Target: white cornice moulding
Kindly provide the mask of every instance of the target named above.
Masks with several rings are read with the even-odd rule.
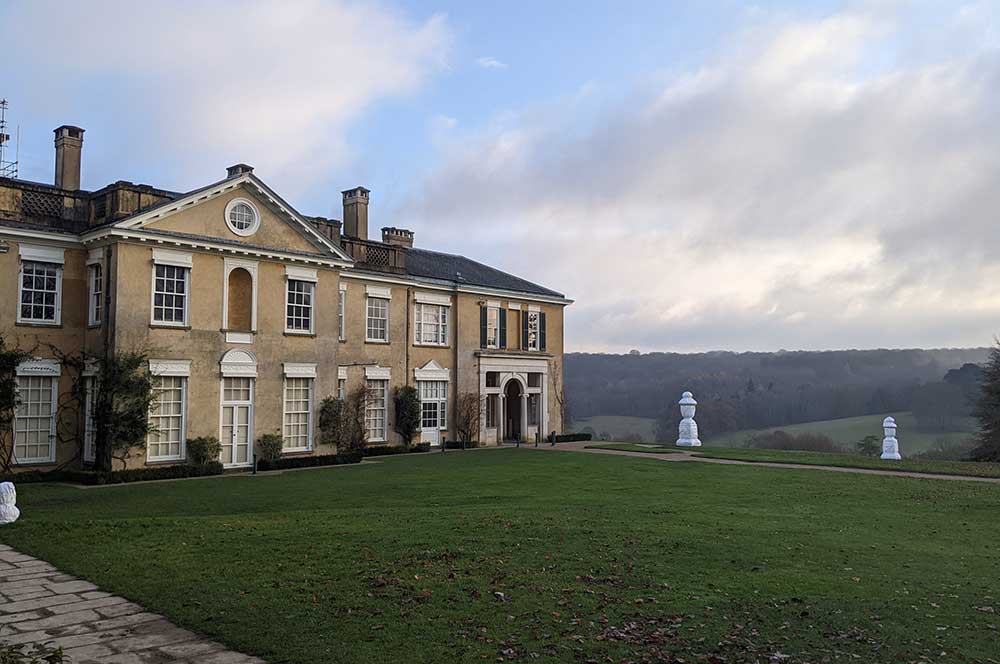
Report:
[[[365,367],[365,375],[366,379],[379,380],[391,380],[391,369],[386,367],[370,366]]]
[[[190,268],[192,267],[192,254],[188,252],[181,252],[170,250],[153,248],[152,251],[152,256],[154,264],[159,264]]]
[[[347,368],[345,367],[338,367],[338,380],[347,380]]]
[[[447,306],[451,306],[451,297],[447,295],[442,295],[418,291],[414,295],[414,302]]]
[[[149,369],[152,374],[156,376],[179,377],[190,377],[191,360],[149,360]]]
[[[522,307],[520,303],[508,303],[508,309],[520,311]]]
[[[318,281],[317,270],[313,268],[308,268],[286,265],[285,268],[286,277],[291,280],[314,282],[314,283]]]
[[[34,358],[33,359],[24,361],[17,366],[16,372],[18,376],[53,376],[57,377],[61,375],[61,366],[59,362],[50,359]]]
[[[64,257],[65,249],[39,245],[23,244],[19,244],[19,253],[22,261],[32,261],[50,263],[64,264]]]
[[[283,362],[284,375],[287,377],[302,378],[315,378],[317,374],[316,369],[317,365],[314,363],[295,363]]]
[[[88,252],[86,264],[88,265],[98,264],[102,262],[104,253],[104,247],[99,247],[89,250]]]
[[[391,289],[387,287],[372,286],[369,284],[366,288],[366,292],[369,297],[384,299],[391,299]]]
[[[540,312],[540,307],[537,305],[529,304],[528,307],[528,311],[531,312]]]
[[[499,301],[493,300],[488,300],[486,304],[487,307],[492,308],[500,308],[501,305]]]
[[[435,361],[431,360],[422,367],[414,369],[414,376],[416,381],[450,381],[450,370],[442,367]]]

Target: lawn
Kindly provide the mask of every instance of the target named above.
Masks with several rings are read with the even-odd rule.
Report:
[[[911,412],[900,412],[812,422],[774,427],[763,431],[781,430],[791,434],[812,433],[826,435],[845,447],[853,448],[855,444],[867,435],[876,435],[881,439],[883,435],[882,423],[886,415],[893,415],[899,428],[897,434],[900,444],[900,450],[903,455],[910,455],[928,450],[940,439],[948,443],[963,443],[975,434],[967,432],[926,433],[918,431],[916,421]],[[747,438],[761,431],[753,430],[744,430],[715,435],[708,431],[700,430],[700,436],[703,442],[714,447],[742,447]],[[973,427],[975,423],[970,421],[968,427]]]
[[[1000,652],[1000,556],[995,555],[1000,533],[1000,487],[985,484],[818,473],[791,469],[662,462],[606,455],[507,449],[385,458],[381,463],[253,477],[241,476],[87,489],[53,485],[19,485],[20,522],[0,529],[1,540],[142,603],[179,623],[273,662],[466,661],[675,661],[765,662],[780,652],[790,661],[984,661]]]
[[[573,420],[572,427],[573,432],[580,432],[585,428],[589,427],[595,431],[595,438],[605,433],[609,434],[612,440],[623,440],[631,434],[639,434],[645,442],[655,442],[654,428],[656,419],[651,418],[624,416],[593,416],[595,417]]]

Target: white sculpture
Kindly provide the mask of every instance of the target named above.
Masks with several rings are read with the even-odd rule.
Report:
[[[682,417],[683,418],[679,424],[679,437],[676,443],[677,446],[689,447],[696,447],[701,446],[701,442],[698,438],[698,432],[697,425],[694,419],[697,403],[691,392],[687,391],[682,394],[679,404]]]
[[[898,442],[895,436],[896,432],[897,426],[893,417],[889,416],[884,419],[883,424],[884,433],[883,448],[881,459],[894,460],[902,459],[899,453]]]
[[[2,482],[0,485],[0,524],[12,523],[18,519],[20,513],[16,505],[16,492],[14,484],[10,482]]]

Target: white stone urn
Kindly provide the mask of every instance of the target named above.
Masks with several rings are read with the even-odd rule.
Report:
[[[884,435],[881,459],[892,460],[901,460],[899,452],[898,442],[896,436],[897,425],[893,417],[889,416],[884,419],[883,423]]]
[[[696,447],[701,446],[701,442],[698,438],[698,432],[697,425],[694,419],[697,403],[691,392],[685,391],[678,403],[680,407],[682,419],[679,425],[679,437],[676,443],[677,446],[688,447]]]
[[[2,482],[0,485],[0,524],[6,524],[15,522],[19,517],[20,512],[16,505],[16,490],[14,484],[10,482]]]

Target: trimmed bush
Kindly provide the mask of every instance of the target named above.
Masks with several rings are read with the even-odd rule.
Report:
[[[194,465],[206,465],[213,462],[218,461],[221,451],[221,443],[215,436],[206,436],[186,440],[187,457],[190,463]]]
[[[265,461],[272,462],[281,456],[283,447],[283,441],[280,435],[276,433],[268,433],[260,436],[255,443],[254,452],[257,458],[258,468],[261,461]]]
[[[350,451],[331,455],[306,456],[281,458],[270,460],[258,460],[257,469],[261,471],[327,466],[359,463],[364,455],[359,451]]]
[[[479,447],[479,442],[475,441],[464,442],[462,441],[454,441],[450,440],[444,442],[445,449],[470,449]]]
[[[555,436],[555,443],[564,442],[570,442],[589,441],[593,440],[593,434],[588,432],[586,433],[579,433],[559,434]],[[546,436],[546,442],[551,442]]]
[[[16,484],[44,482],[69,482],[88,485],[116,484],[143,481],[220,475],[224,472],[221,462],[215,461],[207,464],[199,465],[186,464],[128,469],[109,472],[64,469],[49,471],[30,471],[5,477],[2,481],[10,481]]]
[[[408,447],[396,445],[376,446],[367,447],[362,454],[367,457],[372,457],[412,453],[428,452],[431,449],[429,443],[420,443]]]

